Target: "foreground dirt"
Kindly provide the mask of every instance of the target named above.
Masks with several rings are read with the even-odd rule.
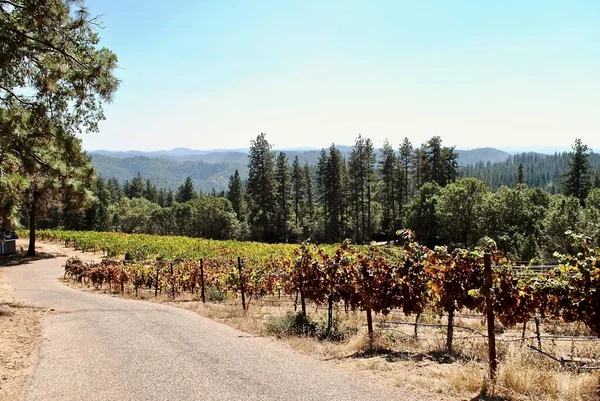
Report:
[[[0,400],[20,401],[25,399],[26,390],[34,371],[37,358],[37,352],[42,339],[42,320],[48,310],[42,308],[30,307],[15,299],[11,288],[2,282],[0,277]]]

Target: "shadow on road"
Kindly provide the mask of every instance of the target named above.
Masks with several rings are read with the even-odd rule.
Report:
[[[5,267],[9,267],[27,264],[31,263],[38,260],[49,259],[60,257],[65,255],[58,253],[53,253],[39,252],[34,256],[28,256],[24,253],[19,252],[11,255],[0,255],[0,268]]]

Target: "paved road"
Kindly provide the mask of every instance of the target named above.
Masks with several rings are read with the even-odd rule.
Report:
[[[220,400],[410,400],[414,398],[393,388],[376,385],[365,378],[356,376],[294,352],[283,345],[269,339],[254,337],[182,309],[140,301],[118,299],[104,295],[83,292],[66,287],[57,280],[65,258],[39,260],[27,265],[3,269],[2,276],[16,291],[16,296],[31,304],[56,309],[45,321],[44,339],[27,400]]]

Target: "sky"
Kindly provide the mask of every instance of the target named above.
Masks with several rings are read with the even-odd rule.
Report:
[[[600,146],[600,0],[558,1],[401,1],[247,0],[177,1],[87,0],[87,6],[92,15],[102,15],[101,45],[113,50],[119,58],[118,78],[122,81],[112,103],[105,105],[106,120],[100,124],[100,132],[82,136],[86,150],[157,150],[184,147],[197,149],[244,148],[263,131],[270,143],[279,148],[351,145],[358,135],[370,138],[379,147],[386,138],[396,147],[406,136],[417,146],[436,134],[442,137],[444,144],[466,149],[481,147],[518,148],[567,148],[579,137],[593,149]]]

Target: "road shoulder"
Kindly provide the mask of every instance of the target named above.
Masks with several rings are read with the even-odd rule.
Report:
[[[21,401],[25,399],[28,387],[36,366],[39,347],[43,339],[43,318],[50,311],[43,308],[31,307],[19,301],[14,297],[12,288],[7,285],[0,276],[0,399],[15,401]]]

